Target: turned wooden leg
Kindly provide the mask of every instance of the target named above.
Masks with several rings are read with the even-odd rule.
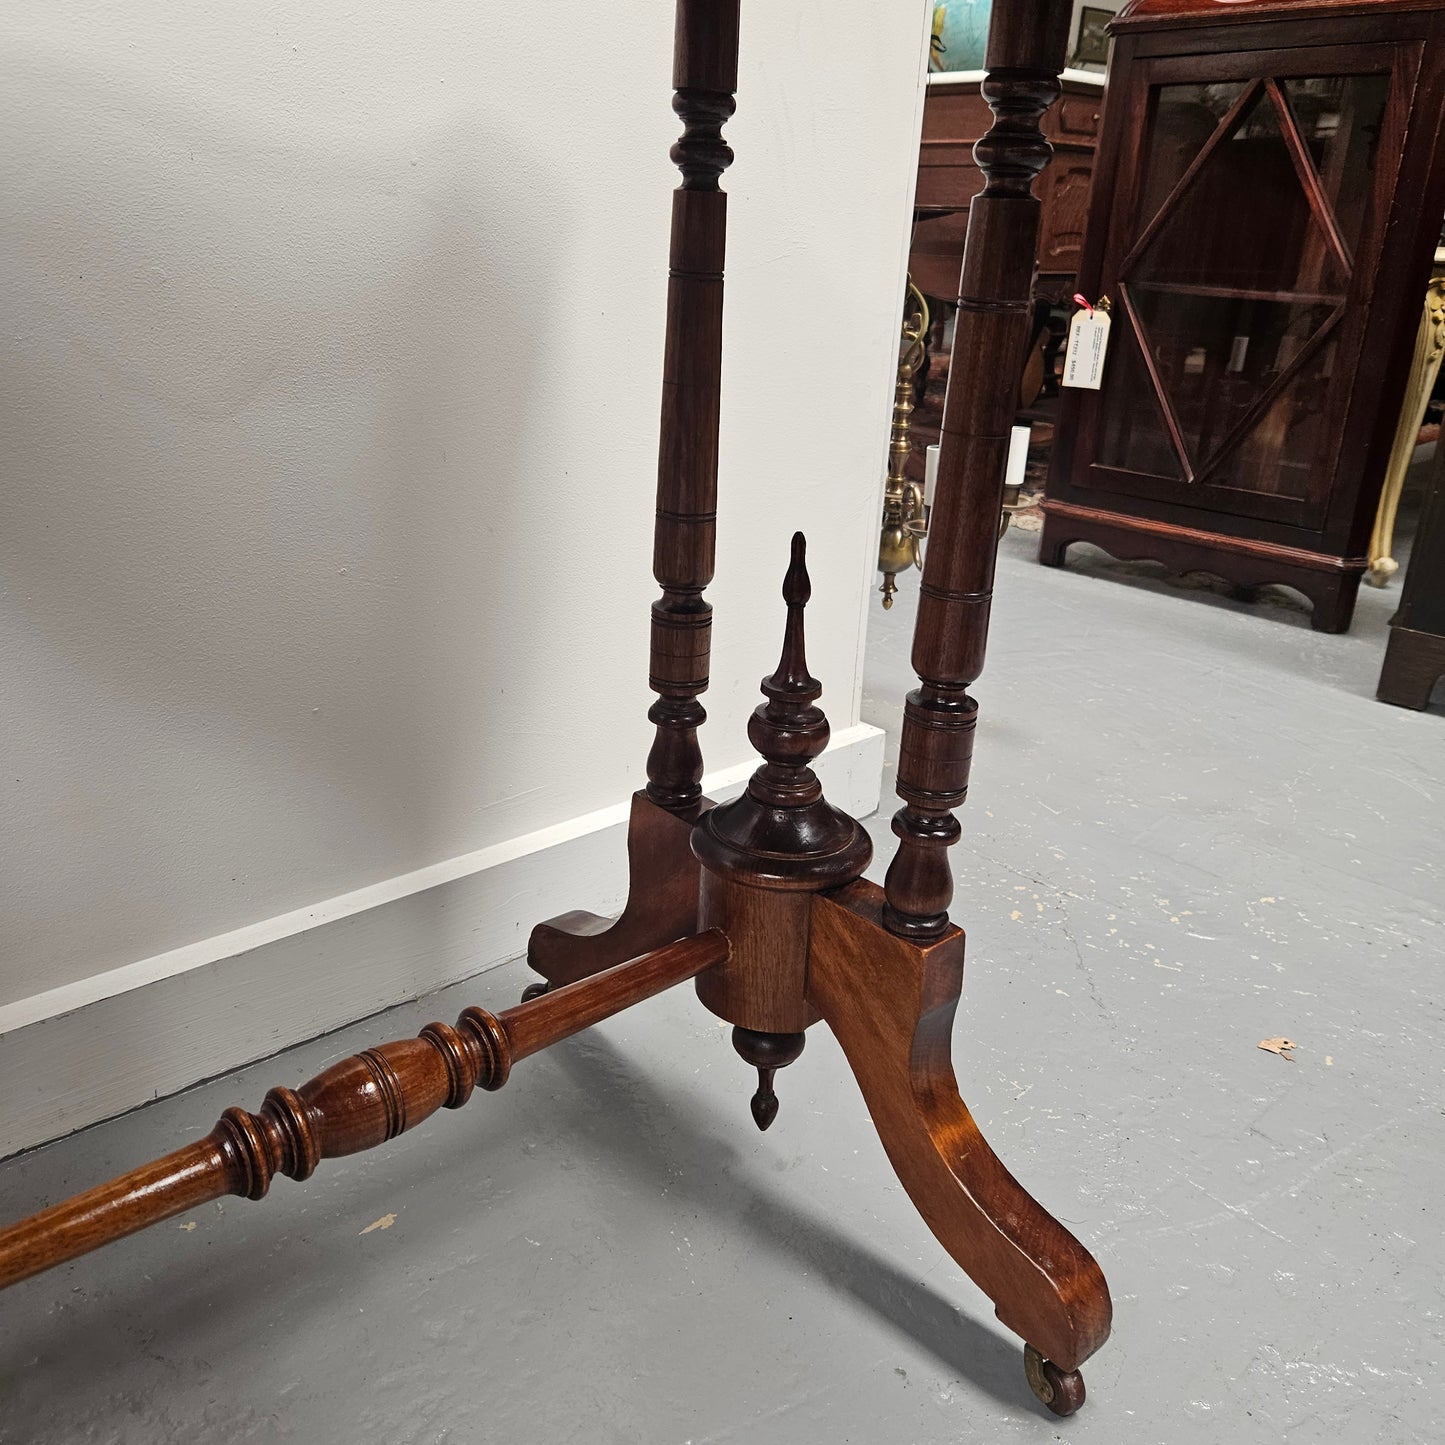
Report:
[[[698,911],[699,866],[689,847],[693,822],[712,804],[707,800],[690,815],[678,814],[654,804],[641,790],[633,796],[628,835],[630,893],[622,914],[610,919],[579,909],[535,925],[528,942],[528,964],[547,982],[530,986],[522,997],[536,997],[549,986],[571,983],[696,931]]]
[[[842,1045],[894,1170],[931,1231],[994,1304],[998,1318],[1036,1350],[1049,1371],[1029,1373],[1052,1383],[1056,1405],[1076,1408],[1082,1401],[1082,1381],[1068,1378],[1108,1338],[1112,1309],[1107,1284],[1091,1254],[1017,1183],[989,1147],[959,1093],[951,1061],[951,1032],[962,983],[964,937],[955,927],[933,942],[896,937],[883,926],[884,895],[875,885],[860,880],[814,903],[806,994]]]
[[[685,129],[670,153],[683,178],[673,195],[652,569],[662,593],[652,605],[648,686],[658,695],[647,715],[657,731],[647,761],[647,789],[634,797],[628,843],[631,877],[628,906],[616,921],[573,912],[537,925],[528,944],[529,963],[550,984],[569,983],[695,930],[699,870],[687,846],[691,829],[712,805],[700,795],[704,765],[697,732],[707,717],[699,697],[708,689],[712,609],[703,596],[714,572],[727,196],[718,183],[733,155],[721,132],[734,110],[739,43],[737,0],[677,0],[673,76],[673,107]],[[532,985],[529,996],[545,991],[545,986]]]

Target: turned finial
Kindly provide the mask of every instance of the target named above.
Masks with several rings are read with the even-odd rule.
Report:
[[[774,1079],[777,1069],[792,1063],[801,1055],[807,1037],[803,1032],[771,1033],[735,1027],[732,1032],[732,1043],[740,1057],[758,1069],[759,1084],[750,1102],[752,1116],[759,1130],[766,1131],[778,1116],[779,1104],[774,1088]]]
[[[804,610],[811,596],[811,584],[806,565],[806,540],[800,531],[792,537],[790,564],[781,590],[787,609],[783,646],[776,670],[759,684],[766,701],[755,709],[748,723],[748,738],[766,761],[750,781],[749,794],[764,804],[800,807],[821,800],[823,791],[809,765],[825,750],[831,733],[827,719],[816,703],[822,693],[821,683],[809,673],[806,659]]]
[[[858,877],[872,853],[867,834],[855,820],[827,803],[811,764],[826,748],[830,733],[827,717],[816,704],[823,689],[807,668],[803,613],[811,594],[804,535],[795,532],[782,594],[788,609],[778,667],[759,684],[765,699],[754,711],[748,723],[748,738],[764,759],[742,796],[707,813],[694,834],[693,846],[702,863],[720,873],[746,873],[770,887],[819,889],[839,886]]]
[[[724,968],[698,980],[698,995],[705,1005],[733,1023],[773,1026],[735,1027],[732,1041],[739,1054],[758,1069],[758,1088],[752,1099],[752,1116],[760,1129],[768,1129],[779,1109],[773,1086],[774,1071],[798,1058],[804,1037],[798,1026],[811,1022],[800,1000],[807,923],[798,932],[804,951],[789,961],[788,926],[777,920],[791,906],[776,894],[796,898],[847,884],[859,877],[871,857],[870,837],[858,822],[828,803],[811,763],[826,749],[830,725],[817,703],[823,690],[806,661],[804,612],[811,595],[804,535],[795,533],[781,594],[788,610],[778,667],[759,684],[765,700],[750,717],[747,736],[764,759],[742,796],[705,814],[692,833],[692,847],[704,867],[702,916],[721,925],[735,946],[731,977]],[[746,915],[730,914],[724,905],[714,921],[710,903],[733,885],[753,892],[754,905]],[[746,970],[756,967],[775,1006],[755,1013],[758,994]],[[789,991],[789,968],[796,966],[797,1006],[777,1006]]]

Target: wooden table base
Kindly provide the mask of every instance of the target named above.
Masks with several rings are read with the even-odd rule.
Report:
[[[907,699],[898,771],[897,851],[883,890],[860,880],[872,849],[862,825],[826,802],[812,766],[830,735],[805,655],[804,612],[810,593],[802,536],[795,537],[783,589],[786,617],[781,654],[747,732],[764,759],[741,798],[715,808],[701,795],[700,698],[708,682],[716,494],[725,200],[717,181],[732,155],[720,132],[732,109],[737,70],[738,0],[678,0],[673,101],[685,129],[672,154],[684,178],[674,197],[655,537],[650,673],[656,735],[630,825],[631,897],[616,921],[576,912],[536,926],[527,956],[544,980],[521,1005],[495,1015],[480,1009],[340,1063],[298,1090],[274,1088],[256,1114],[232,1108],[205,1139],[0,1231],[0,1287],[226,1193],[261,1199],[276,1173],[305,1180],[323,1159],[372,1147],[506,1080],[515,1061],[685,979],[694,978],[700,1003],[733,1025],[734,1048],[758,1072],[752,1118],[766,1129],[779,1114],[775,1075],[800,1055],[807,1030],[822,1021],[837,1035],[898,1176],[930,1228],[1025,1342],[1025,1378],[1049,1411],[1067,1416],[1085,1397],[1078,1366],[1107,1339],[1112,1305],[1101,1271],[1083,1247],[1018,1185],[985,1142],[958,1091],[949,1051],[963,968],[963,934],[948,918],[954,878],[947,851],[961,831],[953,812],[965,799],[978,705],[967,691],[982,668],[1004,468],[1028,311],[1040,205],[1030,186],[1050,156],[1038,120],[1058,94],[1071,10],[1059,0],[994,0],[984,93],[997,119],[975,150],[988,185],[970,204],[955,357],[945,409],[937,495],[912,656],[921,684]]]
[[[683,814],[670,811],[654,803],[643,790],[632,798],[627,845],[631,886],[627,903],[621,915],[610,919],[577,909],[535,925],[528,942],[528,963],[546,982],[532,987],[539,993],[548,985],[566,985],[684,936],[695,930],[698,909],[699,868],[689,846],[693,823],[713,804],[707,798]]]
[[[963,933],[951,924],[937,939],[903,939],[884,926],[884,890],[858,878],[872,851],[861,825],[826,803],[810,764],[826,743],[828,730],[805,659],[802,615],[809,588],[799,536],[785,587],[789,617],[783,652],[749,732],[766,757],[742,798],[722,809],[706,810],[690,829],[689,869],[678,860],[674,827],[641,798],[634,804],[634,859],[661,858],[664,877],[657,895],[636,875],[634,901],[620,920],[593,933],[572,914],[569,933],[550,923],[536,930],[553,988],[497,1015],[469,1007],[453,1026],[432,1023],[416,1038],[385,1044],[339,1063],[299,1089],[273,1088],[257,1114],[230,1108],[206,1138],[0,1231],[0,1288],[224,1195],[262,1199],[277,1173],[304,1181],[323,1160],[375,1147],[483,1090],[500,1089],[519,1060],[690,977],[706,1007],[735,1023],[735,1046],[760,1072],[752,1116],[765,1129],[778,1114],[773,1075],[800,1054],[805,1030],[821,1019],[838,1037],[899,1179],[938,1240],[993,1301],[1000,1320],[1027,1341],[1029,1384],[1055,1413],[1070,1414],[1084,1399],[1078,1366],[1108,1338],[1111,1308],[1104,1277],[1089,1253],[1016,1182],[988,1146],[958,1092],[949,1050],[963,972]],[[690,896],[697,930],[628,962],[605,963],[624,937],[676,925]]]

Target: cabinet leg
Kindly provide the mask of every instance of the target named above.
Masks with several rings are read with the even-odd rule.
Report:
[[[1352,620],[1361,578],[1360,572],[1350,572],[1322,580],[1312,588],[1312,601],[1311,626],[1313,630],[1328,633],[1342,633],[1348,630]]]
[[[1020,1186],[989,1147],[960,1096],[951,1061],[951,1031],[962,982],[964,936],[956,927],[931,944],[896,938],[882,927],[882,890],[862,880],[814,902],[807,995],[839,1040],[896,1174],[934,1235],[994,1303],[999,1320],[1023,1338],[1039,1356],[1044,1379],[1068,1414],[1082,1402],[1082,1381],[1071,1377],[1108,1336],[1111,1319],[1110,1294],[1099,1266],[1079,1242]]]
[[[1422,632],[1396,625],[1392,626],[1376,694],[1381,701],[1421,711],[1428,705],[1436,683],[1445,673],[1445,636]]]
[[[1060,524],[1045,512],[1040,536],[1038,560],[1041,565],[1052,567],[1060,567],[1064,566],[1067,549],[1073,538],[1062,535]]]
[[[608,919],[586,911],[572,911],[535,925],[528,942],[528,963],[547,983],[530,985],[523,997],[534,997],[546,991],[546,986],[570,984],[695,932],[698,912],[699,866],[690,849],[691,830],[700,814],[712,805],[706,800],[689,814],[674,813],[655,804],[641,790],[633,796],[628,835],[630,893],[622,914]]]

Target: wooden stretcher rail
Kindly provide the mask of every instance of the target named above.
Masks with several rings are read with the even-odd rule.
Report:
[[[730,946],[720,930],[708,930],[496,1014],[474,1006],[463,1011],[455,1026],[433,1022],[414,1038],[383,1044],[337,1063],[299,1089],[272,1088],[257,1114],[229,1108],[208,1136],[0,1231],[0,1289],[128,1235],[229,1194],[260,1200],[277,1172],[298,1180],[309,1178],[321,1160],[368,1150],[416,1126],[440,1108],[460,1108],[478,1087],[492,1091],[504,1085],[514,1063],[728,959]]]

